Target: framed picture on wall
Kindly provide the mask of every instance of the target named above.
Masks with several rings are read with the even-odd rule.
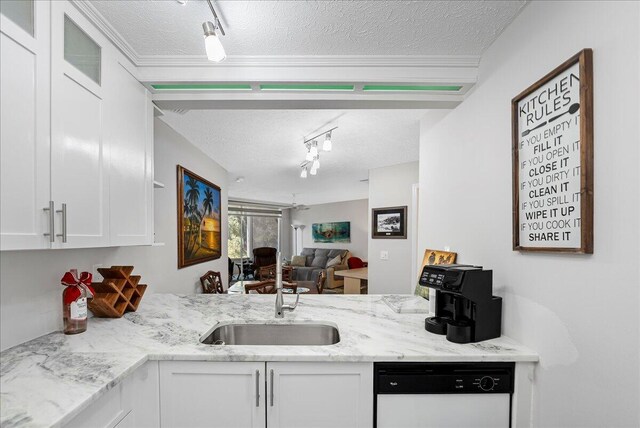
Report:
[[[312,223],[312,235],[314,243],[351,243],[350,234],[350,222],[345,221],[342,222]]]
[[[177,206],[178,228],[178,269],[188,266],[220,258],[222,253],[221,230],[221,189],[216,185],[179,165],[177,165]]]
[[[372,209],[372,239],[407,239],[407,206],[401,206],[399,207],[376,208]]]
[[[453,252],[438,250],[427,249],[424,254],[422,263],[420,268],[418,271],[418,280],[425,266],[431,265],[456,264],[457,253]],[[429,299],[429,288],[417,284],[415,290],[415,295],[417,295]]]
[[[593,254],[593,94],[592,49],[584,49],[569,59],[518,95],[512,101],[512,138],[513,198],[512,215],[513,251],[578,253]]]

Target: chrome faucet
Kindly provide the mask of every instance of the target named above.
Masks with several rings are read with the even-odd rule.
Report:
[[[276,291],[275,314],[275,318],[284,318],[284,311],[293,311],[297,306],[299,299],[300,295],[296,293],[296,302],[292,305],[284,305],[284,301],[282,291],[283,287],[282,280],[282,263],[281,254],[279,251],[277,254],[276,269]]]

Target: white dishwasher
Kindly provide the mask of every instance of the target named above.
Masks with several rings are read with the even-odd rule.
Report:
[[[375,363],[374,383],[374,428],[510,428],[511,399],[514,386],[514,363]]]

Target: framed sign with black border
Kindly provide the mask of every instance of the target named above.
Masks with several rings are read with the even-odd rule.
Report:
[[[407,206],[376,208],[372,209],[372,239],[407,239]]]
[[[593,94],[592,49],[584,49],[539,80],[512,100],[513,220],[513,251],[555,252],[593,254]]]

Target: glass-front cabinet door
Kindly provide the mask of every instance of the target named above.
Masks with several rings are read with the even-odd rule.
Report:
[[[56,228],[65,236],[55,241],[54,248],[100,247],[109,245],[109,164],[107,139],[105,135],[105,91],[102,84],[105,59],[103,58],[108,41],[69,1],[53,1],[52,5],[51,32],[52,53],[51,64],[52,89],[51,94],[51,196],[56,205]]]

